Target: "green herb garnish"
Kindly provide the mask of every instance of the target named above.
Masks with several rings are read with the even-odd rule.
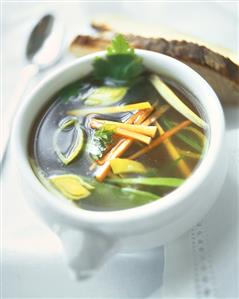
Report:
[[[130,47],[128,42],[123,36],[119,34],[113,39],[112,44],[107,50],[107,54],[105,58],[97,57],[93,64],[94,69],[93,73],[96,78],[101,81],[113,80],[115,83],[119,82],[125,84],[129,84],[132,80],[137,78],[144,70],[144,67],[142,63],[142,59],[135,54],[134,49]]]
[[[99,129],[95,130],[93,137],[88,145],[88,151],[91,155],[94,160],[97,160],[101,158],[107,147],[107,146],[113,142],[113,136],[114,132],[113,128],[106,126],[104,126]]]

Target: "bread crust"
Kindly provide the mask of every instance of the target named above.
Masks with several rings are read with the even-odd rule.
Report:
[[[125,36],[131,45],[136,48],[158,52],[175,58],[189,65],[203,76],[212,86],[222,101],[223,102],[229,104],[239,104],[239,66],[227,58],[203,46],[191,42],[176,40],[167,40],[163,38],[149,38],[130,34]],[[106,49],[112,40],[103,36],[96,37],[90,36],[78,35],[73,41],[70,46],[70,51],[77,56],[88,53]],[[221,89],[223,85],[224,90]]]

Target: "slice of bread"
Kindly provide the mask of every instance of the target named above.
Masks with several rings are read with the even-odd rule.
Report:
[[[144,31],[145,36],[131,34],[132,31],[136,31],[133,26],[129,26],[124,23],[124,26],[114,24],[102,23],[95,21],[92,23],[92,27],[98,32],[99,36],[90,36],[78,35],[72,42],[70,46],[70,50],[74,55],[79,56],[106,49],[110,43],[113,34],[119,32],[125,35],[131,45],[136,48],[145,49],[165,54],[178,59],[187,64],[199,73],[203,77],[204,77],[213,88],[224,105],[225,104],[239,104],[239,67],[236,61],[236,59],[229,50],[221,49],[215,47],[202,45],[204,43],[196,43],[194,39],[173,33],[164,31],[159,32],[159,37],[149,37],[149,34],[145,33],[148,29],[141,30],[138,25],[138,31]],[[130,33],[129,30],[125,32],[126,28],[131,28]],[[157,33],[151,32],[152,36]],[[166,40],[165,37],[168,33],[168,37]],[[161,37],[163,34],[164,38]],[[172,39],[177,37],[177,39]]]

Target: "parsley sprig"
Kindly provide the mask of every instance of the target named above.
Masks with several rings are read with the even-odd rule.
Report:
[[[103,81],[112,80],[116,83],[118,82],[121,84],[128,84],[138,77],[144,70],[144,67],[142,63],[142,59],[136,55],[134,49],[130,47],[128,42],[123,36],[119,34],[113,40],[111,46],[107,50],[107,54],[105,58],[97,57],[93,64],[94,69],[93,73],[96,79]]]
[[[97,160],[101,158],[107,147],[107,146],[113,142],[113,136],[114,132],[113,128],[104,126],[99,129],[95,130],[93,137],[88,147],[88,151],[91,155],[94,160]]]

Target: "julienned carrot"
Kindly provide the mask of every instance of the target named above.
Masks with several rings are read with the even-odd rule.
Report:
[[[129,138],[130,138],[141,141],[142,142],[148,144],[151,142],[151,137],[135,132],[122,128],[115,128],[114,130],[114,134],[122,136]],[[98,128],[100,128],[105,125],[95,120],[92,120],[90,124],[91,124],[91,127],[95,129]]]
[[[140,141],[146,144],[149,144],[151,141],[152,140],[151,137],[135,132],[121,128],[117,128],[115,131],[115,134],[120,135],[124,137]]]
[[[121,128],[134,132],[146,135],[152,137],[154,137],[156,133],[157,129],[157,127],[156,126],[140,125],[124,123],[113,121],[104,120],[100,119],[92,119],[91,123],[93,122],[97,122],[101,124],[102,125],[111,126],[117,128]]]
[[[159,109],[160,110],[157,110],[148,117],[142,124],[142,125],[146,125],[147,126],[153,123],[154,122],[167,111],[170,107],[169,105],[165,104],[166,105],[162,105]]]
[[[122,138],[111,150],[111,151],[106,154],[103,158],[104,160],[104,164],[99,167],[96,172],[96,179],[99,181],[103,181],[107,174],[110,168],[110,160],[119,157],[129,148],[133,141],[132,139],[126,138]],[[139,111],[132,116],[127,122],[128,123],[140,124],[151,114],[152,110],[153,109],[147,109],[143,111]]]
[[[137,124],[141,122],[145,119],[152,113],[153,109],[154,108],[149,108],[151,109],[140,110],[133,114],[126,122],[127,124],[131,124],[135,123]],[[90,170],[94,170],[96,168],[97,164],[99,165],[103,165],[106,161],[108,159],[109,153],[108,151],[100,160],[98,160],[91,165]],[[118,144],[124,139],[120,139],[116,145],[114,145],[114,148],[116,148],[117,144]]]
[[[131,124],[140,124],[152,113],[153,109],[151,108],[152,109],[142,110],[141,110],[132,115],[126,122],[126,123]],[[107,161],[110,152],[106,153],[101,159],[97,161],[97,164],[102,165]],[[122,139],[112,148],[116,149],[117,147],[123,139]],[[131,143],[133,142],[132,140]]]
[[[153,149],[163,142],[163,141],[172,136],[184,128],[188,126],[192,123],[190,120],[187,120],[179,124],[175,127],[168,131],[151,142],[151,144],[147,146],[127,158],[130,159],[135,159],[144,154],[145,154]]]
[[[150,107],[152,108],[137,111],[137,112],[130,117],[126,122],[128,124],[134,124],[139,125],[137,124],[142,124],[145,119],[151,114],[154,109],[154,108]]]
[[[109,153],[109,155],[107,161],[105,161],[105,163],[97,169],[96,174],[96,179],[99,181],[103,181],[107,174],[110,168],[110,160],[114,159],[121,156],[124,152],[128,149],[132,142],[132,139],[122,139],[121,142],[116,145],[116,148],[113,148]]]
[[[184,177],[188,177],[189,176],[191,172],[190,169],[185,161],[180,159],[180,155],[175,147],[169,138],[167,138],[167,139],[163,141],[163,143],[166,148],[168,152],[168,153],[174,161],[178,161],[178,165],[179,169],[184,176]],[[158,122],[156,122],[159,132],[161,136],[166,133],[165,132],[163,128],[162,128]]]

